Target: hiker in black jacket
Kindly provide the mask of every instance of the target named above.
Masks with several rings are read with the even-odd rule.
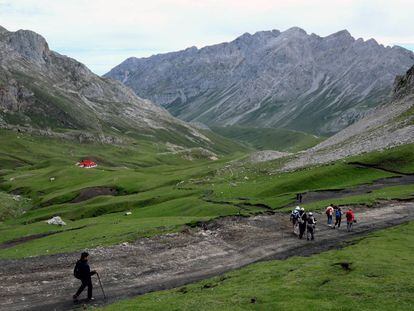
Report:
[[[310,213],[309,211],[307,219],[307,226],[306,231],[307,229],[307,240],[314,240],[314,234],[316,226],[316,219],[311,211]]]
[[[299,214],[299,220],[298,218],[299,226],[299,239],[303,239],[302,238],[306,230],[307,224],[307,220],[308,216],[304,209],[305,208],[301,208]]]
[[[82,252],[80,260],[77,261],[74,271],[74,276],[79,279],[80,279],[82,283],[75,295],[73,296],[73,300],[76,302],[78,299],[78,297],[87,286],[88,288],[88,300],[93,300],[92,295],[92,290],[93,288],[92,283],[91,276],[96,274],[97,272],[93,270],[94,271],[91,271],[88,263],[88,258],[89,254],[86,252]]]

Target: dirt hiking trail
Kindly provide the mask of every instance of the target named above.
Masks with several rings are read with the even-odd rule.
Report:
[[[157,290],[169,289],[230,271],[255,262],[272,259],[284,259],[294,255],[305,256],[317,253],[340,246],[343,242],[372,231],[393,226],[414,220],[414,202],[391,202],[375,208],[354,208],[358,222],[351,233],[346,232],[346,223],[338,230],[333,230],[326,225],[325,215],[316,214],[318,222],[315,241],[298,240],[292,233],[288,214],[277,213],[273,215],[262,215],[248,218],[240,217],[228,217],[207,223],[201,228],[187,229],[179,233],[138,240],[134,243],[90,250],[90,266],[99,272],[108,298],[107,303]],[[0,310],[70,310],[76,308],[70,299],[80,284],[73,276],[73,268],[80,252],[15,260],[0,260]],[[96,306],[104,303],[97,279],[93,277]]]

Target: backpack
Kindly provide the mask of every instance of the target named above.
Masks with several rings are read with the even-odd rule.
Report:
[[[307,221],[309,225],[315,225],[316,221],[314,217],[315,216],[309,216],[308,220]]]
[[[74,272],[73,273],[75,278],[80,279],[81,279],[81,273],[79,265],[79,261],[77,262],[76,263],[76,264],[74,268]]]
[[[336,213],[336,218],[341,218],[342,214],[340,210],[337,210]]]
[[[295,210],[293,212],[292,210],[291,217],[291,218],[297,220],[299,217],[299,212]]]

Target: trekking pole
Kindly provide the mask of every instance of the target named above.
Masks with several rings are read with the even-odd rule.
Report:
[[[96,273],[98,278],[99,283],[104,297],[104,300],[106,300],[106,296],[103,288],[99,274],[100,273]]]

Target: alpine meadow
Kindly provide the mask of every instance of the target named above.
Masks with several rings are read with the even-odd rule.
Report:
[[[414,310],[413,282],[414,242],[414,39],[409,31],[414,5],[406,0],[377,3],[366,1],[296,1],[291,3],[263,0],[257,2],[156,0],[152,2],[120,0],[116,3],[77,0],[70,2],[0,1],[0,189],[0,310],[327,310]]]

